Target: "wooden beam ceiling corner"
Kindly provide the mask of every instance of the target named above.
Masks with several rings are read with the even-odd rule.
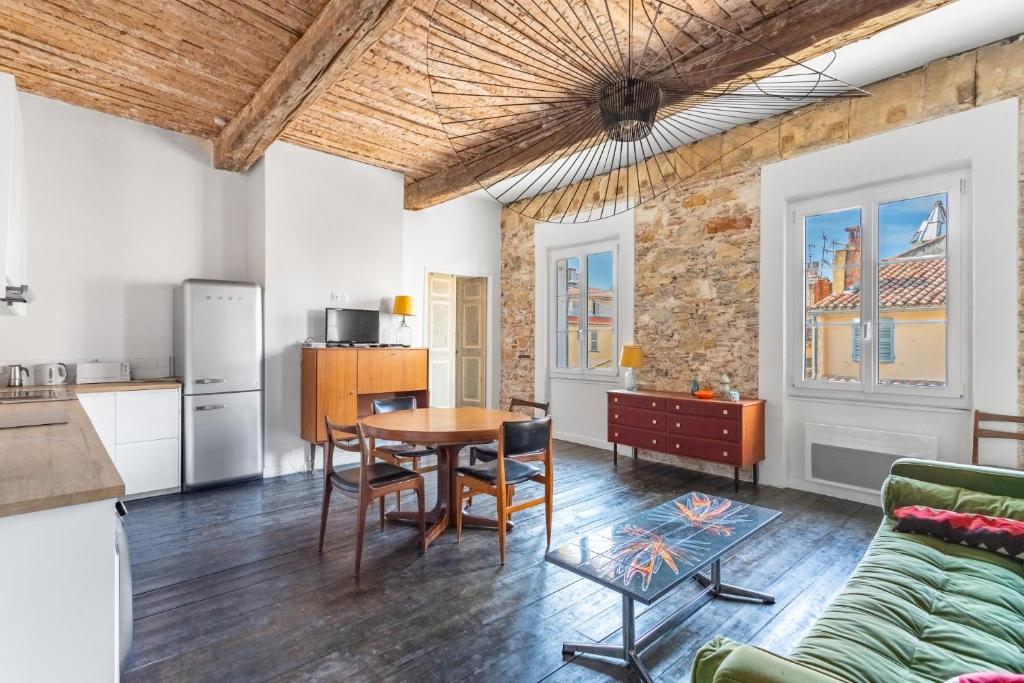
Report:
[[[244,107],[223,129],[214,142],[214,164],[217,168],[235,171],[245,171],[257,161],[291,121],[322,94],[349,69],[382,37],[403,19],[415,0],[330,0],[315,20]]]
[[[941,6],[951,0],[813,0],[804,2],[763,22],[743,33],[743,37],[783,55],[803,61],[838,47],[836,37],[842,37],[841,43],[856,41]],[[521,165],[516,156],[522,150],[512,149],[505,160],[496,163],[488,159],[477,168],[465,169],[458,164],[406,185],[404,206],[409,210],[420,210],[459,197],[506,175]],[[541,155],[563,152],[570,146],[553,143],[554,135],[535,143]],[[759,57],[754,53],[746,65],[753,69],[773,61],[767,54]],[[479,183],[473,178],[479,176]]]

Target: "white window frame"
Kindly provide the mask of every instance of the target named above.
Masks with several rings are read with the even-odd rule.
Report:
[[[619,240],[612,239],[552,249],[548,255],[548,280],[547,305],[549,309],[548,334],[549,377],[569,379],[594,378],[605,379],[618,376],[619,370],[617,353],[619,334]],[[612,290],[613,296],[612,353],[612,364],[606,368],[587,368],[589,353],[589,319],[590,303],[588,291],[587,255],[612,252]],[[557,307],[554,303],[557,289],[557,261],[577,256],[580,263],[580,327],[577,340],[579,368],[558,368],[556,339],[557,323]]]
[[[787,270],[789,315],[786,320],[789,358],[792,375],[790,394],[795,396],[838,398],[871,402],[898,403],[958,408],[968,407],[969,401],[971,265],[971,238],[970,173],[965,169],[886,182],[789,203],[788,220],[790,266]],[[878,209],[887,203],[942,192],[947,193],[947,228],[946,387],[924,387],[879,383],[876,333],[880,316],[877,297]],[[804,379],[805,220],[808,216],[861,207],[862,252],[861,261],[861,308],[857,319],[862,327],[860,383],[844,383]]]

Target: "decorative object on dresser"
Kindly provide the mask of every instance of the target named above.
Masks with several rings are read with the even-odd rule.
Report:
[[[638,388],[636,367],[637,369],[642,365],[643,357],[643,353],[640,345],[623,345],[621,351],[619,365],[626,368],[625,375],[625,387],[627,390],[634,391]]]
[[[301,407],[300,428],[301,438],[310,444],[308,468],[312,469],[316,446],[326,443],[325,416],[338,423],[351,424],[372,413],[372,400],[407,395],[414,396],[418,405],[428,405],[428,350],[423,348],[325,348],[303,347],[301,357]]]
[[[608,439],[613,445],[613,459],[617,466],[618,445],[632,446],[634,460],[639,448],[726,464],[734,468],[735,489],[739,488],[739,468],[753,467],[753,483],[757,485],[758,465],[764,458],[764,400],[748,399],[735,402],[710,399],[706,400],[696,399],[688,394],[675,392],[610,390],[608,394]]]
[[[415,315],[413,300],[412,296],[406,295],[395,296],[392,311],[393,315],[401,315],[402,319],[401,323],[397,330],[397,343],[404,347],[411,347],[412,331],[406,321],[406,316],[411,316]]]

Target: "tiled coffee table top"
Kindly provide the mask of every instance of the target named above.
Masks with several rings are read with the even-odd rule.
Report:
[[[645,604],[651,604],[761,529],[780,515],[778,511],[696,492],[692,492],[622,521],[583,536],[548,553],[547,560]]]

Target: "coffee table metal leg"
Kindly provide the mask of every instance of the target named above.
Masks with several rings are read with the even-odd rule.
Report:
[[[764,604],[775,604],[775,598],[769,594],[737,586],[721,583],[721,564],[719,559],[711,564],[710,575],[698,574],[694,578],[702,585],[709,588],[716,597],[739,600],[760,602]]]

